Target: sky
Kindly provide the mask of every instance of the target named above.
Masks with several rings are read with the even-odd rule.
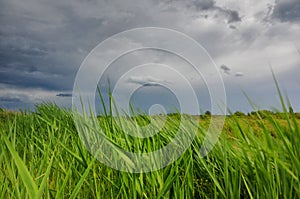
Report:
[[[184,33],[202,45],[210,55],[223,79],[226,92],[226,106],[231,110],[248,112],[253,109],[245,96],[244,91],[259,109],[280,108],[280,103],[272,75],[271,68],[274,72],[283,92],[286,93],[294,109],[300,112],[300,0],[246,0],[242,1],[224,0],[141,0],[137,1],[129,0],[62,0],[58,1],[36,0],[0,0],[0,106],[9,109],[34,109],[35,104],[45,102],[54,102],[61,106],[70,107],[72,102],[72,93],[75,79],[82,62],[97,45],[108,38],[123,31],[135,28],[150,27],[158,27],[171,29]],[[169,105],[176,106],[180,104],[171,90],[160,85],[164,84],[179,89],[180,95],[184,95],[185,89],[172,73],[163,72],[163,66],[153,65],[131,74],[125,78],[121,86],[123,93],[126,89],[139,87],[133,94],[130,101],[140,107],[148,109],[154,104],[163,104],[167,110]],[[134,64],[146,64],[151,62],[168,64],[177,69],[191,81],[200,103],[201,110],[209,110],[211,105],[209,97],[209,91],[206,87],[205,80],[193,81],[193,69],[173,54],[154,50],[144,50],[131,53],[126,57],[122,57],[111,65],[99,83],[103,93],[107,92],[107,78],[112,79],[112,86]],[[194,107],[189,107],[189,113],[194,113]],[[136,44],[132,41],[128,41],[134,48]],[[194,52],[193,56],[197,56],[199,52]]]

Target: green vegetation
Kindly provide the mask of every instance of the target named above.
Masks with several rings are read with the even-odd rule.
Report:
[[[1,112],[0,133],[0,177],[1,185],[0,198],[142,198],[256,198],[260,197],[269,198],[300,198],[300,152],[299,148],[300,144],[299,118],[293,112],[289,113],[255,112],[248,115],[238,113],[226,118],[225,125],[218,144],[208,156],[202,158],[199,149],[202,143],[203,134],[205,133],[210,121],[210,117],[201,117],[199,131],[192,144],[179,159],[161,170],[139,174],[121,172],[110,168],[100,163],[91,156],[80,140],[75,128],[71,112],[49,104],[37,106],[37,113],[25,113]],[[155,140],[165,140],[158,143],[160,147],[167,142],[172,130],[181,119],[181,115],[177,114],[168,115],[166,124]],[[110,139],[121,146],[124,141],[125,136],[120,136],[117,127],[112,127],[111,117],[107,116],[98,118],[100,125],[106,129],[106,135],[115,134],[119,136],[110,135]],[[146,144],[136,146],[133,139],[128,138],[131,143],[131,150],[151,151],[158,146]],[[133,120],[143,126],[149,122],[149,117],[137,116]],[[190,120],[196,121],[197,117],[190,115]],[[125,146],[129,147],[128,142]]]
[[[300,185],[299,181],[300,173],[300,125],[299,114],[295,113],[290,105],[287,109],[278,85],[275,80],[284,113],[265,111],[256,111],[247,115],[237,112],[227,117],[219,141],[207,156],[202,157],[200,149],[211,120],[218,116],[213,116],[208,110],[203,116],[193,116],[177,114],[150,116],[137,114],[132,117],[125,116],[111,117],[113,103],[111,99],[109,112],[104,108],[105,116],[93,117],[91,122],[102,128],[108,140],[114,145],[129,151],[140,153],[145,153],[157,150],[170,142],[176,134],[182,121],[187,121],[182,129],[187,134],[196,126],[197,133],[192,143],[177,160],[162,169],[145,173],[127,173],[112,169],[97,161],[87,150],[80,137],[85,141],[90,136],[94,136],[98,139],[96,130],[93,135],[77,133],[75,126],[74,119],[82,118],[69,111],[50,104],[39,105],[35,113],[0,111],[0,182],[0,198],[273,198],[300,198]],[[156,135],[146,138],[140,138],[131,136],[123,132],[121,126],[134,131],[136,126],[145,126],[150,123],[160,124],[162,120],[166,122]],[[121,152],[113,155],[118,155],[119,159],[133,166],[133,160],[127,157],[126,153]],[[91,128],[90,123],[86,123],[80,127],[85,130]],[[184,140],[180,141],[175,143],[180,147]],[[150,133],[158,129],[150,128]],[[152,164],[144,161],[142,164]]]

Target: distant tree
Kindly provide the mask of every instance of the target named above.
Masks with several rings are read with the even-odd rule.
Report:
[[[245,115],[244,113],[240,111],[236,111],[234,114],[236,116],[240,116],[238,117],[242,116],[246,116]]]
[[[269,110],[257,110],[259,111],[254,111],[247,115],[257,116],[258,115],[263,119],[267,118],[269,116],[277,116],[277,113],[275,113]]]
[[[206,114],[204,115],[211,116],[211,112],[207,110],[205,113]]]

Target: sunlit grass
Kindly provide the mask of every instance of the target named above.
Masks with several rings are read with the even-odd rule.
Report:
[[[138,174],[122,172],[110,168],[100,163],[88,152],[77,134],[71,112],[51,104],[37,105],[37,113],[15,113],[1,112],[0,131],[0,198],[144,198],[300,198],[300,186],[299,182],[300,172],[300,147],[299,115],[294,114],[291,109],[285,109],[283,113],[274,114],[270,112],[256,112],[249,116],[237,114],[227,117],[219,142],[207,157],[202,158],[200,152],[203,136],[208,128],[210,116],[201,117],[199,130],[192,144],[177,161],[162,169],[151,172]],[[98,117],[99,124],[105,131],[105,133],[110,140],[127,150],[145,152],[153,151],[163,146],[173,138],[182,116],[181,114],[168,115],[166,124],[160,132],[153,137],[143,140],[124,135],[118,125],[118,118],[113,119],[109,115]],[[142,126],[148,123],[149,117],[135,116],[133,121]],[[191,124],[199,118],[190,116]]]

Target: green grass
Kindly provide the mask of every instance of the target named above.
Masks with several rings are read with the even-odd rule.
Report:
[[[88,152],[77,134],[71,112],[50,104],[38,105],[36,113],[26,113],[0,112],[0,198],[162,198],[300,198],[300,185],[299,181],[300,173],[300,145],[299,116],[287,110],[283,113],[273,114],[269,112],[256,112],[248,116],[238,114],[227,117],[224,128],[218,143],[208,156],[202,158],[199,150],[210,121],[211,116],[201,117],[198,132],[192,144],[182,155],[179,159],[163,169],[146,173],[127,173],[112,169],[99,162]],[[107,136],[113,143],[129,151],[142,152],[150,152],[162,147],[172,140],[182,118],[187,117],[191,122],[184,128],[188,131],[199,117],[174,114],[167,117],[166,124],[160,132],[151,138],[143,139],[134,138],[123,133],[117,124],[120,119],[131,128],[129,120],[119,117],[114,120],[109,116],[98,117],[99,125],[104,129]],[[144,126],[149,122],[149,117],[135,116],[134,120],[136,125]],[[159,121],[158,115],[157,118],[152,121]]]

